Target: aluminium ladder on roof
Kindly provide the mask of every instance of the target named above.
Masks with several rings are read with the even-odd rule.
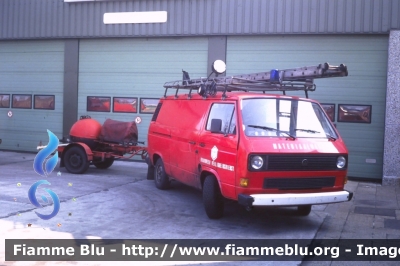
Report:
[[[176,98],[180,89],[190,90],[188,96],[190,99],[192,90],[198,90],[199,94],[206,98],[207,95],[214,96],[219,91],[223,91],[223,98],[226,98],[225,93],[229,91],[243,91],[247,92],[252,91],[260,92],[273,91],[281,91],[284,95],[286,91],[291,91],[304,90],[308,99],[308,91],[313,91],[317,88],[314,83],[314,79],[336,77],[342,77],[348,75],[347,67],[343,64],[336,66],[332,66],[327,63],[323,63],[315,66],[300,67],[296,68],[280,70],[274,69],[269,72],[264,72],[249,74],[238,75],[229,77],[222,77],[189,79],[188,73],[184,71],[184,76],[183,80],[167,82],[164,85],[165,90],[164,97],[166,97],[168,89],[176,89],[175,96]]]

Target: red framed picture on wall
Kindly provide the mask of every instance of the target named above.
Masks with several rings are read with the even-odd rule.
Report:
[[[10,106],[10,94],[0,94],[0,108],[9,108]]]
[[[371,119],[372,107],[371,105],[366,105],[346,104],[339,104],[338,107],[338,122],[342,122],[363,123],[371,123]]]
[[[88,96],[87,99],[87,111],[102,112],[110,112],[111,101],[111,97],[95,96]]]
[[[132,97],[113,97],[113,112],[132,113],[136,113],[137,111],[137,106],[138,98]]]
[[[158,98],[141,98],[140,101],[140,113],[150,113],[150,114],[154,113],[155,110],[158,104],[159,100]]]
[[[13,94],[12,97],[12,108],[31,109],[32,107],[32,95],[24,94]]]
[[[55,108],[55,96],[53,95],[34,95],[34,109],[41,109],[54,110]]]

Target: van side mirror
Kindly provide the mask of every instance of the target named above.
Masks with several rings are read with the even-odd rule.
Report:
[[[222,120],[220,119],[212,119],[211,122],[211,132],[214,133],[223,133],[221,132],[222,124]]]

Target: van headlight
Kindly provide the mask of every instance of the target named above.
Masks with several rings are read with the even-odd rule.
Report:
[[[337,168],[341,169],[345,167],[346,165],[346,158],[342,156],[339,156],[337,159],[337,164],[336,162]]]
[[[254,170],[258,170],[262,168],[264,164],[264,161],[262,157],[257,155],[258,156],[252,156],[250,160],[250,164],[251,166]]]

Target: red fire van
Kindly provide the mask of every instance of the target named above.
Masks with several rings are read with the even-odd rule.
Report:
[[[187,75],[182,81],[168,82],[164,85],[166,90],[157,107],[149,127],[148,138],[149,170],[150,178],[154,178],[156,187],[163,190],[168,188],[172,179],[202,190],[205,210],[209,218],[215,219],[223,216],[225,198],[237,201],[248,209],[258,206],[297,206],[299,215],[309,215],[312,205],[349,201],[353,193],[343,190],[346,180],[348,161],[348,152],[342,139],[319,103],[311,99],[275,94],[269,94],[271,90],[285,91],[292,90],[314,90],[315,86],[313,82],[315,78],[347,76],[347,68],[343,65],[333,67],[325,63],[314,67],[299,68],[229,77],[206,78],[191,80]],[[176,93],[170,96],[166,95],[169,89],[175,89]],[[185,93],[177,93],[183,89],[190,89]]]

